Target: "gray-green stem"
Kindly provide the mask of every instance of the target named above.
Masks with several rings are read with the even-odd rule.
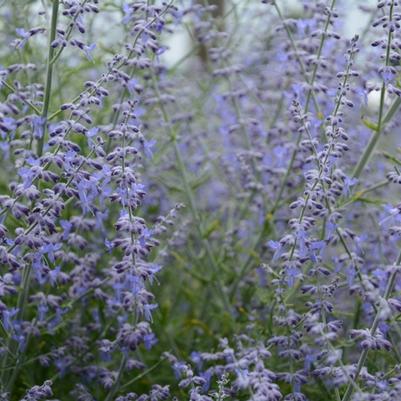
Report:
[[[394,288],[396,281],[396,277],[399,270],[398,268],[401,263],[401,250],[394,265],[394,268],[390,275],[383,297],[385,301],[389,298]],[[353,381],[356,382],[364,366],[369,353],[369,349],[364,349],[361,354],[358,361],[356,371],[354,376]],[[380,322],[380,313],[383,308],[379,307],[375,316],[374,320],[370,329],[370,334],[374,335],[377,329]],[[351,399],[353,391],[353,387],[352,383],[349,383],[345,393],[341,401],[348,401]]]
[[[387,114],[383,119],[384,106],[385,102],[386,84],[383,78],[380,97],[379,113],[377,127],[375,131],[371,137],[368,144],[364,150],[363,153],[358,162],[353,173],[353,178],[359,178],[370,159],[375,149],[383,131],[383,124],[387,117]],[[385,62],[385,66],[390,66],[390,57],[391,45],[392,33],[390,29],[389,31],[387,40],[386,57]],[[391,22],[393,17],[393,10],[394,4],[393,0],[390,7],[389,16],[389,22]],[[391,107],[390,111],[395,113],[395,109],[394,112]]]
[[[227,295],[224,290],[223,285],[219,276],[219,266],[213,254],[212,248],[208,239],[204,237],[203,224],[197,208],[193,192],[187,176],[187,170],[182,158],[180,149],[179,149],[176,132],[171,128],[167,113],[162,102],[158,86],[155,77],[153,76],[153,82],[156,94],[159,100],[159,105],[164,121],[168,128],[174,151],[177,162],[177,166],[183,182],[184,189],[192,216],[196,225],[196,229],[206,254],[209,263],[212,268],[212,272],[216,282],[213,283],[219,293],[222,302],[228,313],[232,316],[232,309]]]
[[[301,135],[299,135],[296,144],[294,151],[292,153],[287,169],[280,186],[273,206],[272,213],[274,213],[280,201],[282,195],[284,191],[286,183],[290,174],[297,155],[299,146],[301,141]],[[304,113],[307,113],[309,110],[309,106],[312,95],[313,89],[312,90],[316,77],[317,73],[318,63],[316,63],[313,69],[311,79],[309,83],[310,84],[310,88],[308,92],[307,97],[304,108]],[[330,23],[330,13],[327,18],[326,22],[319,46],[317,56],[317,60],[320,60],[322,53],[327,31]],[[336,0],[332,0],[330,11],[334,8]]]
[[[41,136],[38,141],[37,150],[37,154],[39,157],[42,155],[46,131],[47,119],[51,95],[52,82],[53,70],[54,65],[51,61],[53,57],[55,49],[51,44],[55,40],[56,36],[56,32],[58,16],[59,0],[53,0],[52,13],[49,40],[49,46],[46,77],[45,90],[43,107],[41,115],[43,127]]]

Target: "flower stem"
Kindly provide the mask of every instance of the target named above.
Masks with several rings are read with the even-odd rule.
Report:
[[[399,272],[399,266],[401,263],[401,250],[396,261],[393,266],[394,266],[393,270],[390,275],[383,297],[384,300],[387,300],[390,296],[395,286],[397,273]],[[353,381],[356,382],[366,361],[369,351],[368,347],[361,352],[357,365],[356,371],[353,378]],[[379,307],[378,309],[371,327],[369,331],[372,336],[374,335],[377,329],[380,322],[380,316],[381,308]],[[353,391],[353,387],[351,383],[349,383],[345,393],[341,401],[350,401]]]
[[[227,313],[231,316],[233,315],[233,310],[221,279],[219,275],[219,266],[212,249],[210,242],[204,235],[203,222],[197,207],[195,199],[188,177],[186,167],[182,158],[181,152],[178,145],[177,134],[172,128],[165,108],[161,100],[161,96],[157,82],[153,75],[152,79],[157,97],[159,100],[159,105],[164,121],[167,126],[173,147],[174,152],[177,163],[177,167],[181,176],[185,194],[187,198],[189,208],[195,223],[197,233],[205,251],[211,270],[213,280],[213,284],[218,292],[222,302],[222,304],[225,308]]]
[[[277,208],[280,201],[293,166],[296,158],[301,140],[301,135],[298,135],[295,147],[291,155],[289,163],[285,174],[278,190],[276,198],[272,210],[273,215]],[[313,87],[317,74],[318,63],[316,63],[312,71],[312,76],[309,82],[310,88],[308,92],[307,97],[304,108],[304,113],[308,113],[310,101],[312,97],[313,93]],[[316,58],[317,61],[320,60],[322,53],[325,41],[326,35],[330,22],[331,15],[329,14],[326,21],[324,29],[319,46],[318,51]],[[332,0],[330,8],[330,12],[334,8],[336,0]]]
[[[110,401],[119,389],[120,387],[121,378],[125,368],[128,358],[126,354],[124,354],[121,360],[116,380],[105,399],[105,401]]]
[[[54,51],[54,47],[50,44],[55,40],[58,15],[59,0],[53,0],[52,13],[49,40],[49,47],[47,65],[47,69],[46,78],[44,99],[43,108],[41,114],[43,127],[42,136],[39,138],[37,148],[37,154],[39,157],[42,155],[43,151],[48,112],[50,102],[52,82],[53,70],[54,65],[51,61],[53,57]]]
[[[386,83],[384,79],[383,80],[380,97],[379,114],[378,119],[377,128],[370,139],[368,144],[365,149],[356,166],[353,173],[353,178],[359,178],[363,171],[363,170],[369,161],[372,154],[377,145],[379,139],[383,131],[383,124],[388,118],[388,112],[383,119],[384,103],[385,103]],[[393,31],[389,30],[387,42],[385,65],[388,66],[390,65],[390,56],[391,46],[392,32]],[[390,7],[389,16],[389,21],[391,22],[393,18],[393,12],[394,4],[393,0]],[[398,108],[397,104],[394,105]]]

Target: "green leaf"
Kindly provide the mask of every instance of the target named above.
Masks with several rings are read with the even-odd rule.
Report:
[[[383,156],[387,159],[396,164],[401,166],[401,160],[400,160],[396,157],[385,151],[381,153],[383,154]]]
[[[190,185],[192,189],[196,189],[198,188],[205,183],[210,179],[211,175],[207,173],[206,173],[194,180],[190,181]]]
[[[213,232],[218,231],[221,227],[220,221],[216,219],[217,220],[213,220],[204,231],[203,234],[203,238],[208,238]]]
[[[365,198],[356,196],[354,201],[357,201],[369,204],[380,205],[381,205],[386,202],[383,202],[383,200],[377,199]]]
[[[363,124],[368,128],[376,132],[378,131],[378,127],[377,124],[366,119],[362,119]]]

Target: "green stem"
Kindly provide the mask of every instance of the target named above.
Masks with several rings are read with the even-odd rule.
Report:
[[[82,14],[78,11],[73,18],[68,29],[66,34],[65,35],[65,39],[68,41],[71,36],[75,23],[78,18],[78,17]],[[65,48],[66,47],[61,46],[56,54],[54,56],[54,51],[51,56],[52,56],[49,60],[50,65],[53,65],[58,59]],[[83,0],[79,7],[83,8],[84,7],[88,0]]]
[[[166,111],[161,99],[161,97],[157,82],[153,75],[152,79],[157,97],[159,100],[159,105],[164,121],[168,128],[173,147],[178,169],[181,176],[185,192],[191,213],[195,223],[197,232],[206,254],[209,263],[213,271],[213,278],[217,281],[213,283],[221,298],[223,304],[229,314],[232,315],[232,308],[219,275],[219,266],[213,254],[212,248],[208,239],[204,237],[203,223],[197,208],[193,192],[187,176],[187,172],[178,144],[176,132],[171,128],[169,119]]]
[[[377,145],[377,143],[382,133],[382,117],[384,105],[385,93],[386,89],[385,88],[385,83],[383,82],[381,90],[379,112],[379,116],[378,120],[377,129],[374,133],[370,139],[368,144],[359,160],[357,165],[354,170],[353,175],[352,173],[353,178],[359,178],[364,168],[367,164],[373,152]]]
[[[121,359],[120,365],[117,376],[116,380],[105,399],[105,401],[110,401],[119,389],[120,387],[121,378],[128,360],[127,354],[124,354],[122,358]]]
[[[299,135],[296,144],[295,148],[292,153],[286,172],[280,186],[278,190],[278,194],[274,203],[272,213],[274,213],[279,204],[280,200],[285,188],[286,183],[290,174],[298,152],[299,145],[301,141],[301,135]],[[307,113],[309,110],[309,106],[312,95],[313,90],[312,90],[317,73],[318,63],[316,63],[313,69],[311,79],[309,83],[310,87],[305,104],[304,113]],[[330,13],[327,18],[326,22],[319,46],[317,56],[317,60],[320,60],[326,36],[327,31],[330,23]],[[335,0],[332,0],[330,11],[333,10],[335,4]]]
[[[54,51],[54,47],[50,44],[55,40],[56,34],[57,22],[58,16],[59,0],[53,0],[52,13],[49,40],[49,47],[47,64],[47,68],[44,99],[42,114],[41,112],[43,128],[42,136],[38,139],[37,154],[39,157],[42,155],[46,129],[48,112],[50,101],[52,82],[53,69],[54,65],[51,61],[53,57]]]
[[[392,118],[399,108],[401,104],[401,98],[399,97],[397,97],[393,102],[386,114],[384,115],[382,125],[383,126],[389,122]]]
[[[327,31],[329,27],[330,23],[331,12],[334,8],[336,0],[332,0],[332,1],[329,12],[324,29],[324,33],[320,42],[320,43],[317,55],[317,60],[319,60],[321,56],[323,49],[325,39]],[[316,77],[318,65],[318,63],[316,63],[313,70],[312,74],[311,85],[313,85],[314,82]],[[307,97],[306,104],[309,104],[310,99],[313,90],[311,86],[311,88],[308,93]]]
[[[360,191],[356,192],[354,196],[350,199],[340,204],[335,210],[339,210],[342,209],[351,204],[358,201],[358,200],[363,199],[363,196],[368,193],[377,189],[379,189],[389,184],[389,180],[383,180],[379,182]]]
[[[390,275],[383,297],[385,301],[389,298],[395,286],[397,273],[400,272],[398,268],[401,263],[401,250],[394,265],[393,264],[394,268]],[[361,354],[358,361],[356,371],[352,381],[356,382],[365,364],[369,351],[369,349],[364,349]],[[372,336],[374,335],[377,329],[381,319],[380,315],[381,307],[378,308],[378,309],[371,327],[369,331]],[[352,383],[349,383],[345,393],[341,401],[348,401],[352,398],[353,388]]]
[[[316,75],[318,63],[315,64],[312,73],[312,77],[309,83],[309,78],[301,58],[299,55],[295,42],[290,30],[285,22],[284,18],[279,7],[275,1],[274,6],[279,17],[283,24],[285,30],[289,39],[299,65],[301,70],[302,75],[306,82],[306,83],[310,85],[310,89],[309,89],[306,101],[308,105],[312,96],[316,110],[317,114],[320,114],[318,103],[313,89],[313,85]],[[317,58],[319,59],[321,55],[322,50],[324,41],[321,41],[319,47]],[[328,20],[326,21],[325,30],[327,30],[329,24],[330,18],[330,14]],[[332,9],[334,6],[335,0],[333,0]]]
[[[22,320],[23,318],[26,301],[28,297],[31,277],[31,266],[27,266],[24,271],[23,278],[17,301],[17,319]],[[18,350],[17,344],[12,342],[11,336],[10,338],[9,336],[6,347],[12,355],[16,354],[16,363],[14,371],[12,373],[7,385],[7,390],[11,392],[16,378],[20,368],[21,359]],[[0,377],[0,383],[4,389],[3,377],[4,379],[4,367],[7,363],[7,358],[3,358],[2,371]],[[34,222],[26,229],[25,234],[28,234],[34,230],[38,223]],[[76,174],[73,174],[66,184],[67,189],[68,188]],[[82,168],[85,163],[85,160],[76,168],[76,173]],[[51,205],[44,211],[44,217],[51,211]],[[17,247],[15,243],[7,250],[10,252]],[[61,193],[57,195],[57,200],[61,197]],[[88,158],[93,153],[93,149],[88,155]],[[26,345],[26,347],[29,341],[29,336]]]
[[[31,101],[22,98],[21,101],[22,101],[30,107],[31,107],[34,112],[38,115],[42,114],[41,113],[41,112]],[[11,91],[14,93],[18,92],[17,91],[12,85],[8,83],[4,80],[1,80],[1,83]]]
[[[160,360],[137,376],[129,381],[125,383],[121,386],[121,390],[127,389],[128,387],[139,380],[147,375],[154,370],[165,360],[166,360],[166,357],[163,356]]]
[[[52,72],[52,67],[50,63],[54,50],[51,44],[55,38],[58,14],[59,0],[53,0],[52,14],[49,41],[49,51],[47,67],[47,72],[45,88],[45,93],[43,109],[40,116],[43,118],[43,130],[42,135],[38,142],[37,155],[41,156],[43,149],[47,114],[49,105],[51,89]],[[23,319],[25,304],[29,294],[29,290],[31,273],[31,266],[25,268],[23,276],[23,279],[17,301],[17,317],[19,320]],[[18,358],[16,362],[16,367],[12,373],[10,379],[7,384],[7,391],[11,392],[16,376],[16,371],[17,373],[20,360]],[[10,337],[7,342],[7,349],[12,348],[13,352],[18,352],[17,344],[11,342]],[[1,374],[1,384],[4,389],[3,375],[4,370]],[[6,366],[8,358],[4,358],[2,367]]]
[[[363,171],[363,170],[368,163],[373,152],[376,147],[379,140],[383,131],[383,122],[389,119],[389,112],[383,119],[383,114],[385,101],[386,85],[385,81],[383,80],[380,97],[379,114],[377,128],[370,139],[368,144],[365,149],[357,164],[353,173],[353,178],[359,178]],[[392,32],[389,30],[387,41],[386,55],[385,66],[390,66],[390,56],[391,46]],[[393,10],[394,4],[393,0],[390,7],[389,16],[389,22],[391,22],[393,18]],[[390,113],[390,118],[395,112],[399,105],[397,106],[395,102],[392,107],[389,111]],[[396,108],[393,110],[394,104]]]
[[[197,231],[206,252],[207,258],[213,270],[213,274],[215,277],[216,281],[215,285],[220,294],[223,303],[229,314],[231,314],[232,309],[227,295],[224,290],[223,285],[219,276],[219,269],[211,248],[209,241],[203,236],[203,225],[195,203],[194,197],[187,177],[186,170],[178,145],[175,134],[173,137],[173,145],[178,167],[183,181],[184,188],[188,201],[191,212],[195,221]]]

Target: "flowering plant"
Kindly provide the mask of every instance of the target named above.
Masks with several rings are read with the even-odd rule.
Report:
[[[340,401],[401,400],[401,276],[401,209],[399,194],[401,160],[399,142],[401,91],[401,2],[386,0],[358,7],[363,27],[348,29],[344,23],[351,1],[298,1],[298,8],[289,9],[284,1],[84,0],[30,0],[1,4],[0,132],[0,399],[9,401],[70,400],[160,401],[165,400]],[[187,39],[178,58],[171,52],[178,37]]]

